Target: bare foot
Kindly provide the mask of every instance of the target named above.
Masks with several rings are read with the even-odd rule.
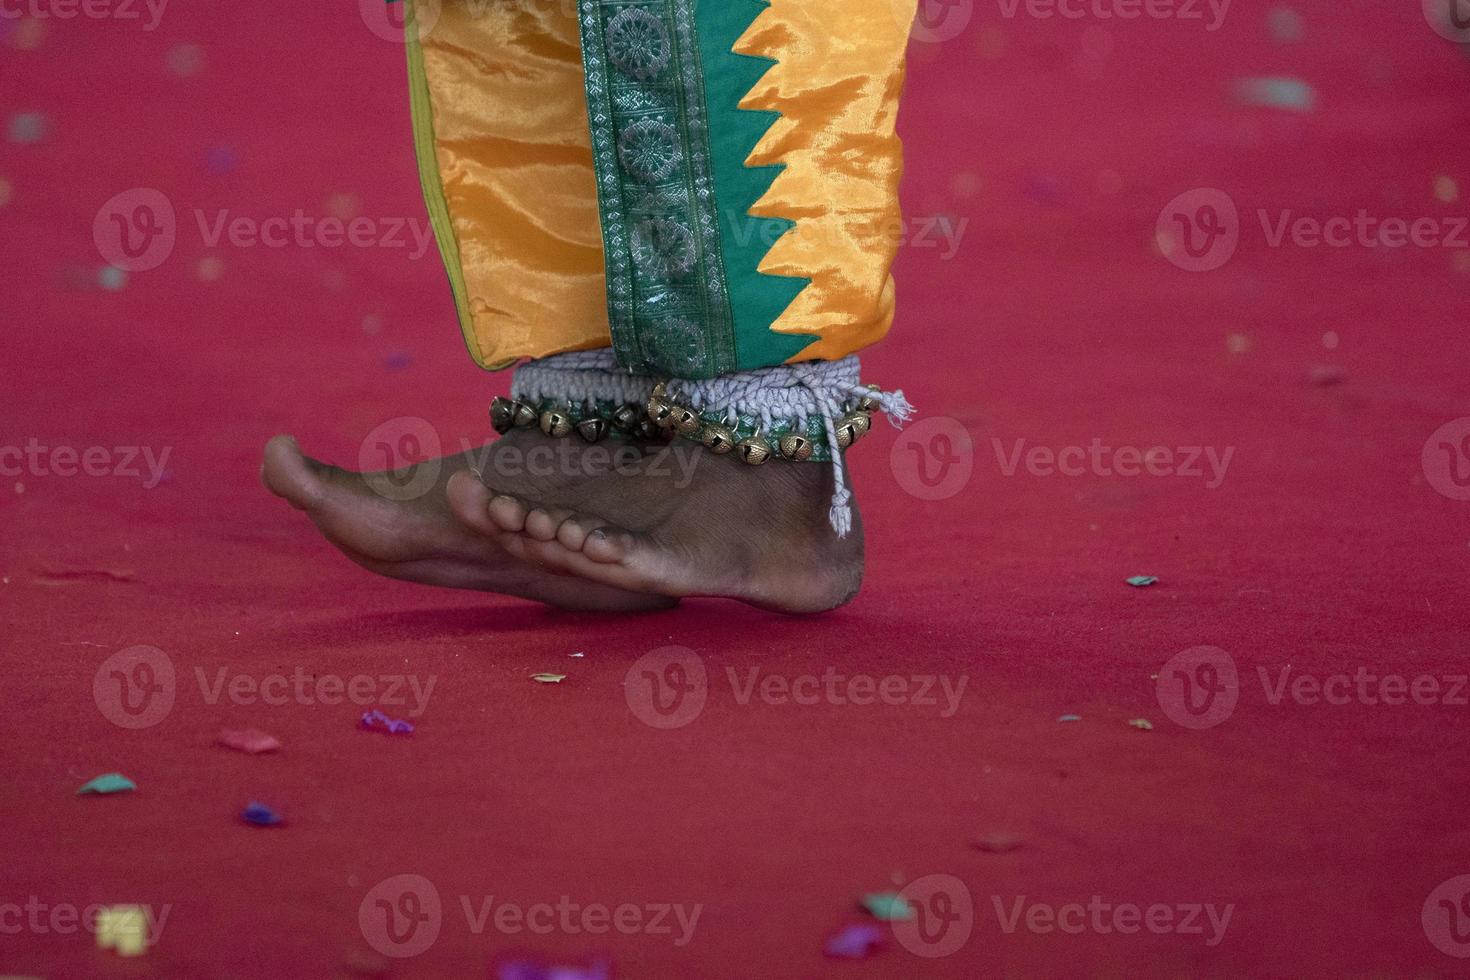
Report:
[[[404,500],[393,500],[373,487],[402,486],[413,474],[395,473],[391,484],[381,482],[387,474],[360,474],[324,464],[303,455],[293,438],[278,435],[265,446],[261,479],[270,490],[307,514],[328,540],[358,565],[388,577],[434,585],[490,591],[537,600],[559,607],[592,610],[630,611],[667,608],[677,601],[661,595],[649,595],[587,581],[512,557],[496,541],[468,528],[449,510],[445,490],[452,475],[473,465],[473,453],[435,461],[437,478],[420,493]]]
[[[833,478],[831,465],[779,461],[753,467],[730,455],[714,455],[690,440],[676,439],[667,446],[643,451],[634,464],[629,447],[612,441],[586,446],[575,437],[552,439],[533,429],[514,429],[497,442],[479,481],[469,472],[456,472],[447,483],[448,504],[460,519],[519,559],[608,587],[675,599],[686,596],[722,596],[787,613],[819,612],[844,604],[856,594],[863,574],[862,526],[854,508],[854,530],[839,540],[827,521]],[[560,462],[533,473],[528,461],[554,452]],[[624,454],[624,464],[609,466],[601,461],[615,452]]]

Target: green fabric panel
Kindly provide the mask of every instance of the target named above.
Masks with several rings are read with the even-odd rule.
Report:
[[[759,140],[780,114],[772,111],[739,109],[738,105],[775,61],[736,53],[731,49],[768,4],[765,0],[695,0],[695,20],[703,72],[708,136],[723,258],[733,319],[737,369],[746,370],[785,363],[816,339],[816,335],[775,333],[769,328],[810,280],[803,277],[772,276],[758,272],[759,263],[775,242],[794,223],[785,219],[751,217],[748,211],[766,191],[785,165],[749,167],[744,164]]]

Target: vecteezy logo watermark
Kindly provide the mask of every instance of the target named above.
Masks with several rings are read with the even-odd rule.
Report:
[[[900,27],[909,32],[912,40],[924,43],[937,43],[950,40],[958,36],[971,21],[973,14],[973,0],[918,0],[916,10],[914,0],[891,0],[893,10]]]
[[[1029,18],[1044,20],[1059,17],[1069,20],[1090,19],[1108,21],[1117,20],[1126,21],[1144,18],[1156,21],[1169,20],[1203,23],[1207,32],[1216,32],[1222,25],[1233,0],[997,0],[1003,17],[1013,20],[1022,9]]]
[[[335,706],[345,704],[396,708],[414,719],[423,715],[438,679],[435,674],[423,678],[412,674],[350,675],[308,673],[298,665],[290,674],[276,672],[258,676],[219,668],[211,675],[202,668],[193,669],[201,700],[211,706],[224,700],[233,705],[278,707],[290,704]],[[93,698],[102,716],[120,727],[137,730],[161,723],[170,714],[179,692],[173,659],[154,646],[133,646],[110,656],[99,666],[93,677]]]
[[[1204,272],[1218,269],[1228,262],[1238,248],[1240,237],[1240,225],[1238,211],[1232,198],[1223,191],[1212,188],[1199,188],[1182,193],[1165,205],[1156,222],[1156,242],[1162,255],[1179,268],[1194,272]]]
[[[1431,487],[1444,496],[1457,501],[1470,501],[1470,416],[1445,423],[1427,439],[1422,450],[1421,461],[1425,477]]]
[[[145,489],[154,489],[162,480],[172,447],[163,447],[160,452],[149,446],[90,446],[80,448],[66,445],[50,447],[31,437],[24,446],[0,446],[0,476],[11,477],[29,476],[39,478],[57,477],[68,478],[78,476],[141,479]],[[146,474],[139,466],[140,460],[147,468]]]
[[[1299,215],[1287,208],[1273,213],[1263,208],[1255,210],[1264,245],[1272,249],[1358,248],[1395,250],[1407,247],[1421,248],[1470,249],[1470,216],[1408,217],[1374,215],[1362,208],[1353,214],[1322,217]],[[1160,253],[1177,267],[1194,272],[1211,272],[1225,265],[1236,253],[1244,231],[1236,204],[1228,194],[1215,188],[1198,188],[1177,196],[1160,212],[1155,231]]]
[[[378,248],[407,249],[410,260],[421,259],[434,241],[432,225],[418,217],[315,216],[297,207],[290,214],[262,217],[234,214],[228,209],[218,209],[211,213],[197,208],[192,211],[202,245],[213,250],[227,245],[234,248]],[[168,259],[176,247],[179,233],[177,215],[172,202],[160,191],[150,188],[135,188],[117,194],[102,205],[94,219],[93,237],[100,256],[110,265],[130,273],[155,269]]]
[[[49,903],[31,894],[24,903],[0,901],[0,935],[15,935],[26,933],[37,935],[72,935],[79,931],[97,932],[99,917],[112,907],[99,903],[82,906],[67,902]],[[150,905],[129,906],[129,910],[137,910],[142,917],[139,923],[146,945],[151,947],[158,942],[172,909],[170,902],[156,908]]]
[[[992,438],[992,447],[1003,476],[1014,477],[1023,464],[1028,475],[1045,477],[1057,474],[1068,477],[1094,476],[1132,478],[1146,475],[1156,477],[1203,478],[1207,475],[1200,464],[1202,459],[1210,466],[1206,488],[1217,489],[1223,482],[1235,449],[1229,446],[1222,452],[1211,446],[1151,447],[1122,446],[1114,448],[1103,444],[1101,438],[1094,438],[1087,446],[1073,445],[1056,448],[1038,445],[1027,448],[1025,439],[1016,439],[1008,451],[1000,438]]]
[[[539,439],[529,447],[502,440],[474,446],[470,440],[460,436],[459,455],[450,461],[455,468],[468,466],[488,484],[497,485],[497,478],[596,477],[614,474],[669,480],[673,490],[688,488],[703,457],[700,447],[685,439],[666,444],[641,448],[632,444],[586,444],[580,439]],[[443,472],[442,443],[437,430],[425,419],[411,416],[393,418],[375,427],[359,445],[358,468],[367,484],[378,495],[394,501],[416,500],[436,487]]]
[[[648,652],[633,663],[625,675],[624,692],[630,710],[641,721],[654,728],[669,729],[682,727],[694,721],[704,709],[708,695],[708,680],[704,662],[692,649],[680,646],[668,646]]]
[[[93,20],[140,21],[144,33],[152,32],[158,27],[169,0],[0,0],[0,19],[18,19],[26,17],[38,20],[52,19],[68,20],[80,17]]]
[[[964,946],[969,939],[974,926],[975,910],[971,892],[962,880],[950,875],[930,874],[909,883],[898,894],[913,912],[910,918],[893,921],[892,928],[896,939],[908,951],[924,958],[937,958],[950,955]]]
[[[806,244],[828,241],[839,248],[856,238],[870,242],[890,242],[894,248],[937,249],[939,261],[947,261],[958,255],[970,218],[945,215],[911,216],[880,222],[845,222],[840,225],[829,225],[819,222],[803,226],[799,233]],[[733,241],[743,246],[758,238],[769,251],[792,227],[787,223],[728,210],[724,216],[724,224],[731,229]]]
[[[434,28],[442,14],[442,0],[394,0],[390,3],[383,0],[359,0],[359,12],[364,25],[377,37],[390,42],[405,43],[411,38],[415,41],[423,41]]]
[[[1183,727],[1199,730],[1215,727],[1228,719],[1235,710],[1240,690],[1238,673],[1233,657],[1217,647],[1201,646],[1182,651],[1170,659],[1157,673],[1156,696],[1162,709],[1171,720]]]
[[[441,445],[437,431],[427,420],[417,417],[399,417],[387,421],[373,429],[360,445],[358,462],[365,481],[374,492],[388,500],[399,501],[418,499],[436,486],[441,470]]]
[[[1441,37],[1459,44],[1470,44],[1470,0],[1422,0],[1423,11],[1429,24]]]
[[[1292,665],[1274,666],[1257,665],[1256,674],[1265,703],[1273,707],[1289,704],[1300,706],[1330,705],[1339,707],[1348,705],[1397,707],[1409,705],[1462,707],[1470,706],[1470,674],[1380,674],[1365,666],[1324,675],[1296,671]],[[1233,715],[1243,689],[1234,657],[1222,649],[1205,645],[1180,652],[1162,666],[1156,676],[1155,695],[1165,714],[1179,726],[1200,731],[1220,725]]]
[[[1034,934],[1047,935],[1057,932],[1070,935],[1081,935],[1086,933],[1131,935],[1146,931],[1156,935],[1200,936],[1208,947],[1215,947],[1223,940],[1235,908],[1234,902],[1220,906],[1213,903],[1152,903],[1145,906],[1129,902],[1108,902],[1099,895],[1092,895],[1086,903],[1074,902],[1057,905],[1043,902],[1029,902],[1024,895],[1004,899],[996,894],[991,901],[1002,931],[1010,935],[1022,928]]]
[[[141,729],[151,727],[162,721],[172,709],[176,694],[176,678],[172,660],[162,651],[152,646],[140,645],[127,648],[111,655],[98,667],[93,679],[94,701],[103,716],[120,728]]]
[[[900,487],[919,500],[936,501],[952,498],[967,485],[973,472],[974,450],[969,433],[957,419],[940,416],[930,416],[920,420],[899,434],[890,450],[890,469]]]
[[[94,242],[102,258],[112,266],[127,272],[140,272],[157,268],[171,255],[177,241],[177,222],[173,204],[162,192],[149,188],[137,188],[116,194],[101,206],[94,219],[93,230]]]
[[[605,935],[612,932],[670,938],[676,947],[684,947],[692,940],[704,908],[701,904],[626,902],[611,906],[598,902],[583,903],[563,894],[553,902],[520,903],[502,900],[493,895],[472,896],[464,893],[457,898],[468,933],[479,937],[489,928],[503,935]],[[406,958],[422,954],[434,944],[446,923],[443,904],[435,884],[419,874],[398,874],[379,883],[367,892],[359,906],[358,920],[361,933],[370,946],[387,957]]]
[[[1426,936],[1439,951],[1451,957],[1470,958],[1470,873],[1449,879],[1435,888],[1426,899],[1421,912],[1421,922]]]
[[[369,890],[360,904],[358,916],[360,932],[371,947],[383,955],[395,958],[405,958],[420,955],[431,947],[437,939],[443,923],[443,910],[438,890],[431,881],[421,875],[401,874],[384,880]]]
[[[734,704],[745,707],[755,703],[770,707],[827,705],[864,707],[883,705],[936,709],[941,718],[951,718],[958,711],[969,677],[925,674],[876,676],[871,674],[842,672],[832,666],[819,673],[792,675],[767,672],[757,665],[741,671],[729,666],[724,671]],[[694,721],[705,708],[710,692],[708,673],[701,657],[686,647],[672,646],[648,652],[631,666],[624,677],[625,697],[634,716],[652,727],[666,729],[682,727]]]

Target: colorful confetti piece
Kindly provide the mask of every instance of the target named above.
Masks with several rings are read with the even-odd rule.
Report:
[[[870,924],[847,925],[825,941],[823,948],[824,954],[829,957],[844,959],[864,959],[881,949],[883,944],[883,931],[877,926]]]
[[[547,684],[558,683],[566,679],[567,675],[563,674],[546,672],[531,675],[531,679],[539,683]]]
[[[95,922],[95,935],[98,948],[112,950],[118,955],[124,957],[139,956],[146,952],[148,944],[148,912],[142,905],[115,905],[99,907]]]
[[[902,896],[893,892],[879,892],[864,895],[861,900],[861,906],[875,918],[884,921],[905,921],[913,919],[915,915],[914,910]]]
[[[1150,731],[1154,729],[1153,724],[1148,719],[1142,718],[1136,718],[1128,721],[1128,724],[1136,729],[1144,731]]]
[[[1057,718],[1057,722],[1064,723],[1077,722],[1081,720],[1081,716],[1074,714],[1063,714]]]
[[[372,709],[361,716],[359,727],[364,730],[379,731],[392,735],[407,734],[412,734],[415,729],[411,723],[405,720],[394,719],[377,709]]]
[[[1309,83],[1290,77],[1241,78],[1237,83],[1235,91],[1237,100],[1245,105],[1301,112],[1311,112],[1316,106],[1316,91]]]
[[[1142,575],[1129,577],[1125,580],[1128,585],[1135,587],[1147,587],[1156,584],[1159,580],[1156,576]]]
[[[119,773],[106,773],[96,777],[82,786],[76,791],[77,795],[91,794],[100,795],[108,795],[123,792],[130,792],[136,790],[136,784],[128,778]]]
[[[974,842],[974,848],[987,853],[998,854],[1009,853],[1021,848],[1023,844],[1023,838],[1017,834],[1005,832],[994,832],[983,836]]]
[[[252,800],[240,813],[240,819],[251,826],[268,827],[280,826],[283,822],[283,818],[276,810],[265,804]]]
[[[217,739],[218,745],[250,754],[257,754],[278,751],[282,745],[276,738],[265,732],[255,729],[238,730],[222,730]]]

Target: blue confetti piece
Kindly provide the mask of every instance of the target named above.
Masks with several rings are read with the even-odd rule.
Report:
[[[1240,79],[1236,85],[1236,97],[1242,104],[1300,112],[1312,112],[1316,104],[1316,92],[1313,86],[1299,79],[1288,77],[1258,77]]]
[[[41,112],[23,112],[12,116],[8,125],[8,137],[11,142],[19,144],[32,144],[40,142],[44,137],[48,128],[47,119]]]
[[[205,158],[205,167],[207,172],[213,175],[222,175],[232,173],[239,166],[239,156],[235,149],[228,145],[221,145],[210,148],[207,152]]]
[[[384,362],[386,368],[391,371],[396,371],[403,370],[410,366],[412,362],[412,357],[408,353],[400,352],[396,352],[389,355]]]
[[[253,826],[270,827],[279,825],[283,823],[283,818],[277,811],[262,803],[252,800],[241,813],[240,817],[244,822]]]
[[[824,954],[830,957],[845,959],[863,959],[882,947],[883,930],[871,924],[848,925],[827,940],[823,948]]]
[[[112,266],[103,266],[98,269],[97,276],[97,284],[106,291],[117,292],[126,286],[129,277],[125,271]]]
[[[391,735],[402,734],[412,734],[415,729],[411,723],[405,720],[394,719],[377,709],[372,709],[361,716],[359,727],[364,730],[372,731],[377,730]]]
[[[1063,714],[1057,718],[1057,722],[1062,723],[1073,722],[1077,722],[1081,720],[1081,716],[1074,714]]]

